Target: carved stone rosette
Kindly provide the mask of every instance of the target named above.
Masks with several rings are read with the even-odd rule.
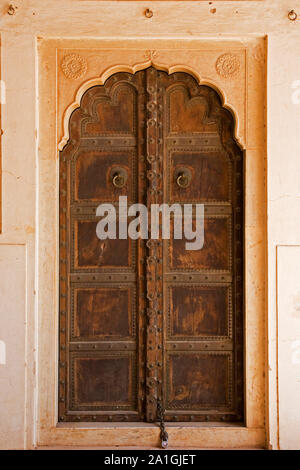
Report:
[[[230,53],[225,53],[227,54],[223,54],[217,59],[216,64],[216,69],[217,73],[222,77],[227,78],[235,77],[233,76],[237,75],[240,69],[240,62],[238,57],[234,54]]]
[[[65,56],[64,57],[61,64],[61,66],[62,70],[66,78],[71,79],[76,79],[81,78],[86,74],[87,70],[87,63],[86,59],[78,54],[69,54]]]

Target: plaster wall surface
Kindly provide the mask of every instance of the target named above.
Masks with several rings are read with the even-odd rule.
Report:
[[[298,447],[299,443],[298,426],[299,428],[299,418],[297,412],[300,389],[300,343],[298,334],[300,321],[299,317],[300,315],[300,293],[298,277],[300,258],[300,247],[286,246],[278,246],[277,251],[278,275],[277,285],[278,305],[278,376],[280,377],[278,390],[279,402],[279,444],[281,448],[291,450]]]
[[[67,39],[104,40],[139,40],[156,41],[161,39],[184,40],[203,40],[247,42],[251,38],[263,38],[267,45],[264,79],[254,85],[267,89],[267,105],[264,123],[247,122],[248,130],[261,132],[263,125],[268,144],[262,150],[265,156],[261,163],[265,168],[264,186],[267,210],[265,264],[267,278],[265,312],[265,356],[257,359],[266,364],[265,413],[265,445],[270,448],[300,448],[299,365],[293,363],[294,344],[300,341],[299,317],[297,311],[299,290],[300,202],[300,60],[300,19],[293,22],[288,19],[288,10],[295,9],[300,14],[300,0],[216,1],[181,2],[139,1],[126,2],[73,0],[46,0],[15,0],[15,14],[8,16],[8,2],[0,0],[1,75],[6,91],[5,103],[2,95],[1,113],[2,197],[2,231],[0,235],[0,285],[1,301],[0,338],[6,349],[5,361],[0,361],[0,448],[31,448],[39,444],[37,432],[39,395],[38,390],[39,367],[48,368],[50,363],[38,364],[37,359],[40,347],[38,333],[41,324],[43,305],[39,304],[38,273],[52,268],[46,263],[42,266],[40,260],[53,257],[51,246],[42,245],[47,256],[40,258],[39,235],[40,230],[50,238],[57,222],[52,219],[40,226],[40,216],[48,209],[40,204],[39,195],[48,191],[49,200],[56,196],[51,193],[51,184],[41,187],[39,172],[41,162],[45,181],[52,179],[56,161],[47,159],[40,145],[40,134],[38,62],[38,40],[52,38],[61,41],[62,46]],[[49,145],[57,145],[52,116],[49,120]],[[147,7],[153,10],[153,17],[148,20],[143,13]],[[149,444],[154,446],[153,429],[149,428]],[[243,440],[244,430],[237,430],[236,441]],[[205,443],[208,448],[215,441],[210,437]],[[225,431],[216,428],[215,436]],[[193,447],[203,445],[193,442]],[[59,439],[55,444],[64,445]],[[66,445],[73,444],[70,438]],[[262,209],[253,207],[253,211]]]

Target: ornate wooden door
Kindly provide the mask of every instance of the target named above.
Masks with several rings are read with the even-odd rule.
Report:
[[[223,107],[219,95],[211,88],[197,84],[193,77],[185,73],[167,74],[152,67],[134,74],[118,73],[110,77],[103,86],[95,86],[84,94],[79,108],[74,111],[70,119],[70,138],[60,156],[60,345],[59,372],[59,421],[156,421],[158,404],[164,407],[166,421],[243,421],[243,154],[234,139],[234,123],[230,112]],[[135,240],[122,238],[99,240],[96,234],[96,209],[100,203],[111,203],[118,207],[119,196],[127,196],[129,205],[137,202],[145,204],[150,212],[152,204],[205,204],[204,246],[200,251],[185,250],[186,239]]]

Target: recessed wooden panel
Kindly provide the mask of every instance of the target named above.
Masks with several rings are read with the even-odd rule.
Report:
[[[185,150],[185,152],[170,152],[170,171],[172,180],[170,186],[170,198],[171,202],[195,202],[199,203],[215,201],[221,202],[226,202],[231,199],[230,186],[230,163],[228,157],[224,151],[204,152],[197,152],[190,150]],[[176,183],[176,178],[182,168],[186,168],[190,171],[191,179],[190,184],[184,189],[180,188]]]
[[[169,265],[171,269],[182,270],[191,270],[228,271],[231,267],[231,232],[230,219],[227,217],[210,217],[206,216],[204,222],[204,244],[202,249],[196,250],[186,250],[185,246],[186,242],[191,242],[184,237],[181,239],[170,239],[169,246]],[[193,221],[193,230],[196,229],[195,219]],[[173,234],[173,226],[171,232]]]
[[[112,239],[100,240],[97,236],[96,231],[96,227],[99,220],[76,220],[74,225],[75,237],[75,244],[74,248],[75,252],[75,260],[74,267],[77,268],[125,268],[131,266],[134,261],[134,257],[131,252],[132,240],[130,239]]]
[[[205,337],[226,337],[229,333],[228,329],[231,313],[231,295],[228,287],[207,285],[203,286],[193,285],[175,286],[169,287],[169,332],[170,338],[175,337],[179,339],[185,339],[190,338],[195,339]]]
[[[167,96],[168,97],[169,113],[169,131],[178,135],[185,133],[193,133],[198,134],[206,132],[215,132],[218,130],[216,121],[210,121],[207,119],[208,107],[208,103],[200,96],[194,96],[191,94],[197,94],[197,88],[191,90],[187,88],[185,83],[172,86]]]
[[[105,134],[111,135],[123,133],[130,133],[134,134],[135,130],[136,114],[136,89],[129,83],[120,82],[114,84],[110,90],[110,97],[106,92],[105,88],[95,87],[89,90],[90,96],[90,105],[89,110],[91,114],[82,119],[82,136],[97,136]],[[82,106],[84,110],[87,99],[82,101]]]
[[[135,332],[135,313],[136,309],[135,302],[135,296],[132,288],[119,286],[113,287],[107,287],[103,285],[92,288],[74,288],[74,301],[72,319],[73,317],[73,339],[86,339],[93,340],[101,338],[109,340],[119,338],[124,339],[132,336]]]
[[[169,355],[167,369],[168,369],[167,406],[168,409],[191,409],[228,407],[229,403],[230,389],[230,354],[204,353],[177,353]]]
[[[134,398],[133,394],[134,390],[133,377],[135,373],[132,355],[124,355],[120,354],[97,354],[87,356],[83,354],[73,354],[71,359],[72,363],[71,376],[71,394],[72,408],[79,410],[90,409],[130,409],[134,408]]]
[[[128,150],[120,152],[113,151],[107,152],[81,150],[78,154],[74,170],[76,175],[75,182],[75,201],[85,200],[107,202],[118,202],[120,196],[126,196],[132,201],[134,198],[136,183],[132,180],[135,174],[134,167],[134,159],[133,152]],[[127,178],[125,185],[121,188],[116,188],[112,182],[114,171],[118,172],[119,168],[126,172]]]

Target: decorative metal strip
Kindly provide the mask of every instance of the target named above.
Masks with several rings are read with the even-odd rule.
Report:
[[[67,182],[70,180],[67,178],[68,170],[68,165],[65,158],[61,158],[60,165],[60,183],[59,202],[60,206],[59,217],[59,244],[60,248],[59,253],[59,273],[60,277],[59,292],[59,359],[58,378],[59,382],[58,397],[58,409],[59,417],[63,417],[66,410],[66,398],[67,368],[68,359],[67,344],[67,328],[68,320],[67,316],[68,308],[68,287],[67,274],[69,270],[68,267],[68,245],[67,218]]]
[[[220,343],[220,341],[202,341],[202,337],[199,337],[198,340],[192,341],[168,341],[165,346],[166,350],[175,352],[178,351],[233,351],[233,341],[228,341],[227,337],[223,343]]]
[[[90,215],[94,217],[96,222],[99,220],[97,215],[96,214],[97,209],[98,205],[102,203],[102,201],[99,201],[92,204],[89,202],[84,203],[82,202],[76,204],[72,204],[70,207],[71,215],[75,217],[80,218],[81,215]],[[109,202],[115,209],[117,218],[118,218],[119,212],[119,201],[115,202]],[[132,217],[128,216],[128,221],[129,221],[135,218],[133,217]]]
[[[97,273],[93,274],[87,273],[71,273],[69,276],[70,282],[75,284],[80,283],[92,283],[93,281],[96,283],[106,283],[106,282],[110,283],[114,282],[118,283],[122,282],[131,283],[129,282],[135,283],[137,277],[135,273],[120,274],[121,273]]]
[[[69,344],[69,350],[72,351],[136,351],[136,342],[123,341],[89,342],[84,342],[82,341],[78,342],[74,341]]]
[[[166,143],[167,147],[185,147],[191,148],[189,147],[197,146],[197,150],[201,151],[202,146],[203,150],[214,151],[218,151],[223,150],[220,137],[218,133],[204,133],[206,134],[197,135],[193,134],[185,136],[166,136]]]
[[[89,137],[82,137],[79,145],[79,149],[85,148],[92,149],[96,149],[100,147],[102,149],[108,150],[115,147],[120,148],[135,147],[137,142],[135,136],[117,137],[113,135],[111,136],[97,137],[93,138]]]
[[[208,272],[204,274],[195,272],[196,271],[191,271],[188,273],[179,273],[175,271],[171,273],[164,274],[164,281],[168,283],[184,283],[188,281],[191,286],[194,282],[198,284],[211,282],[216,283],[220,283],[225,285],[232,282],[232,273],[223,273],[221,274]]]
[[[162,258],[161,245],[158,241],[149,239],[146,244],[147,248],[146,264],[147,276],[146,292],[147,300],[147,347],[146,400],[146,419],[151,422],[157,419],[157,399],[161,392],[158,386],[158,381],[161,381],[161,371],[157,365],[161,363],[162,347],[162,338],[158,331],[161,327],[161,321],[158,317],[162,311],[162,281],[158,280],[159,276],[162,280]],[[162,179],[161,150],[162,138],[159,134],[162,127],[160,118],[158,121],[158,104],[157,71],[152,67],[146,70],[147,108],[147,146],[146,155],[148,168],[147,173],[148,184],[147,193],[147,206],[150,214],[151,204],[160,204],[162,201]],[[151,222],[148,227],[151,229]]]

